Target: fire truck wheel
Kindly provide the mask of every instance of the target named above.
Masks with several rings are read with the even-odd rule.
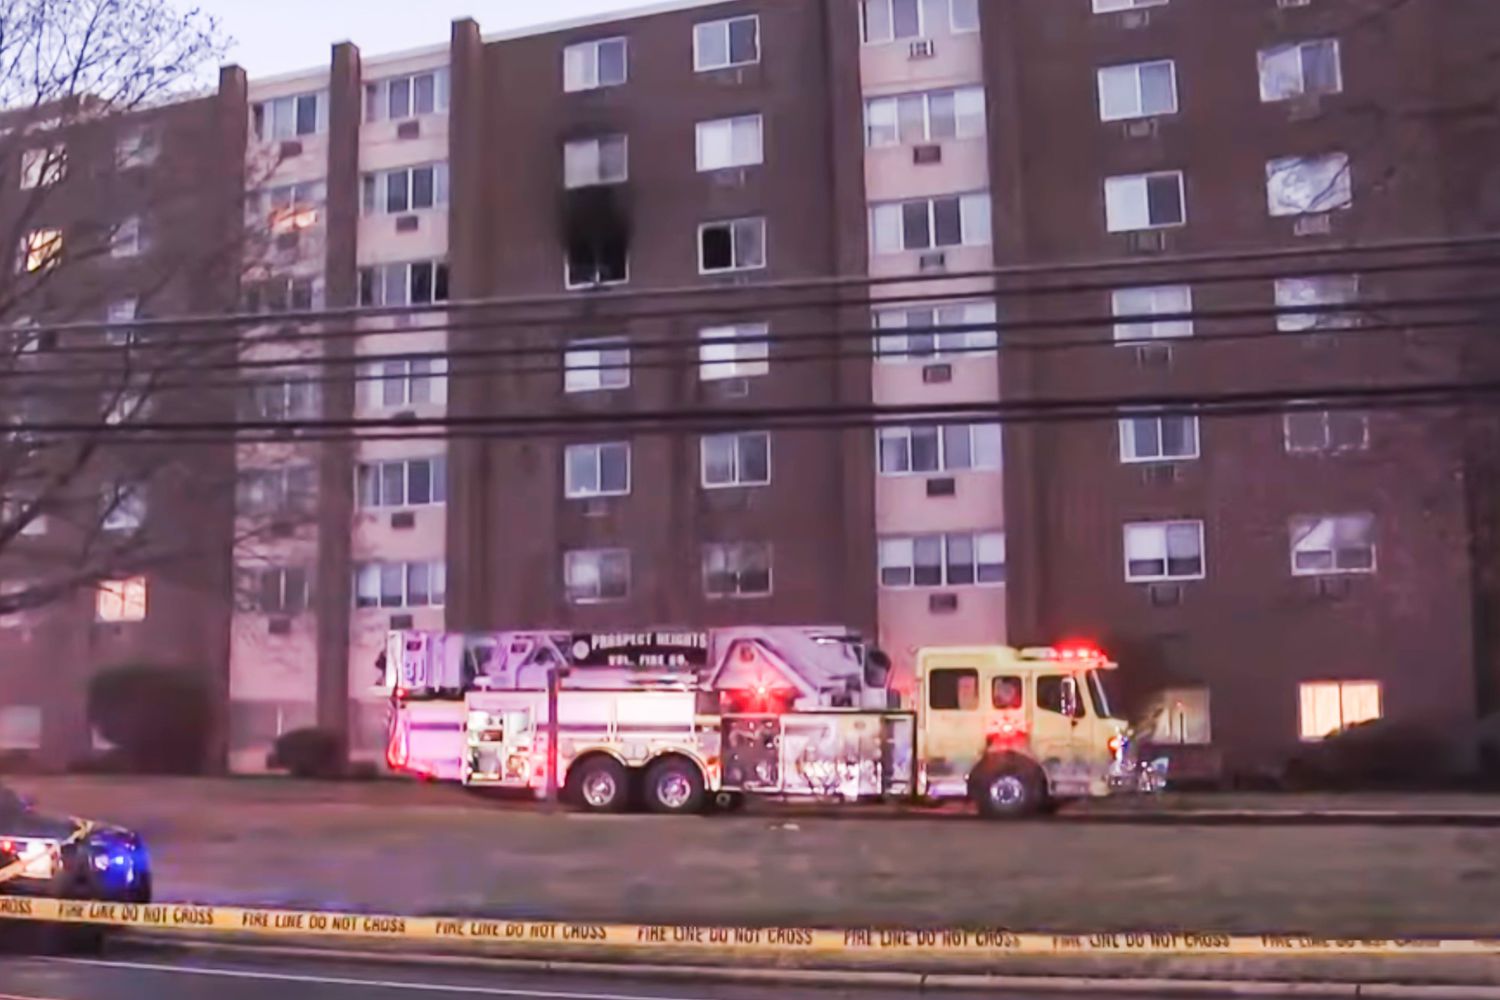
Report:
[[[1019,761],[1000,760],[988,765],[976,773],[971,781],[971,793],[982,816],[999,819],[1018,818],[1035,814],[1043,807],[1045,797],[1043,784],[1039,773],[1035,767]]]
[[[573,792],[577,802],[586,810],[594,812],[622,812],[629,801],[629,779],[625,767],[611,757],[600,755],[585,760],[576,765],[570,777],[574,783]]]
[[[688,814],[701,812],[705,802],[705,790],[703,777],[698,767],[690,761],[679,757],[665,757],[652,764],[647,770],[645,780],[645,794],[648,807],[652,812],[670,814]]]

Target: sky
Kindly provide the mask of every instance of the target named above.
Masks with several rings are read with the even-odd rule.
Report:
[[[648,5],[651,0],[182,0],[182,10],[195,6],[218,19],[224,33],[234,41],[228,60],[242,66],[252,79],[327,65],[330,45],[346,40],[355,42],[366,57],[447,42],[452,19],[468,16],[475,18],[485,34]]]

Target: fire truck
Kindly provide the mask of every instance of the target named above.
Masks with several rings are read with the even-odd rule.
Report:
[[[1096,649],[1080,645],[1022,649],[1003,647],[930,648],[919,651],[913,704],[905,707],[890,686],[889,661],[851,629],[779,626],[695,630],[666,628],[614,633],[545,631],[474,633],[395,631],[388,636],[383,669],[391,707],[387,760],[391,770],[482,789],[505,789],[541,797],[555,792],[585,811],[616,812],[641,806],[660,813],[694,813],[712,804],[730,809],[749,796],[844,802],[879,800],[969,800],[987,817],[1023,816],[1070,798],[1101,795],[1141,783],[1125,724],[1112,715],[1100,674],[1116,666]]]

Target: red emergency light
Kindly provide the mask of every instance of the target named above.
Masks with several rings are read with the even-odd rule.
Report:
[[[1056,659],[1073,662],[1095,662],[1107,659],[1102,651],[1096,644],[1085,641],[1070,641],[1056,645],[1055,650]]]

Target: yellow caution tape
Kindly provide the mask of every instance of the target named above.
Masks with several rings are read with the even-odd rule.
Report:
[[[33,856],[19,858],[9,865],[0,868],[0,885],[21,877],[29,867],[37,858]],[[63,847],[70,846],[86,838],[93,832],[94,824],[90,822],[74,818],[70,820],[75,824],[74,832],[65,840],[58,844],[56,850],[60,852]]]
[[[1058,935],[1013,932],[1000,929],[899,930],[868,928],[833,929],[659,925],[617,925],[384,915],[168,904],[141,905],[0,896],[0,919],[104,925],[145,930],[441,942],[462,944],[691,951],[851,957],[941,957],[997,958],[1006,956],[1109,955],[1320,955],[1393,956],[1399,955],[1500,956],[1500,940],[1326,938],[1290,935],[1233,936],[1224,934],[1143,932]]]

